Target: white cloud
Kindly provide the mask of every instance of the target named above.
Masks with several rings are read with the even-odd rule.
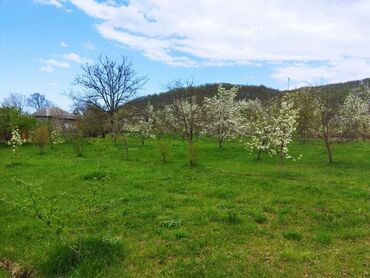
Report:
[[[55,69],[51,66],[49,65],[45,65],[43,66],[39,69],[40,71],[49,72],[53,72],[54,70]]]
[[[114,1],[78,0],[68,0],[76,7],[97,20],[96,28],[103,37],[120,43],[125,46],[138,50],[151,59],[178,66],[198,66],[240,64],[267,62],[275,69],[272,77],[281,80],[284,74],[294,75],[298,79],[321,75],[328,80],[354,78],[358,78],[364,75],[363,70],[367,70],[370,58],[370,26],[369,22],[370,0],[315,0],[309,1],[277,0],[273,1],[247,0],[133,0],[120,4]],[[311,63],[318,60],[320,64]],[[334,73],[339,76],[334,78]],[[63,2],[55,0],[51,2]]]
[[[65,60],[76,63],[81,64],[92,63],[94,62],[90,59],[84,58],[77,54],[72,52],[67,54],[66,54],[63,56]]]
[[[94,50],[95,48],[95,46],[92,42],[88,41],[89,42],[82,43],[81,46],[86,49],[89,50]]]
[[[60,61],[52,59],[43,59],[40,61],[47,65],[55,67],[65,68],[69,68],[70,67],[69,63],[68,63],[64,61]]]
[[[58,8],[62,8],[63,6],[63,2],[65,2],[65,0],[35,0],[33,1],[39,4],[46,5],[50,5],[54,6]]]
[[[60,43],[60,46],[63,48],[67,48],[68,46],[68,44],[63,41]]]
[[[65,69],[70,67],[69,63],[68,63],[64,61],[60,61],[52,59],[42,59],[40,60],[44,65],[38,70],[46,72],[54,72],[54,70],[56,67],[59,68],[63,68]]]

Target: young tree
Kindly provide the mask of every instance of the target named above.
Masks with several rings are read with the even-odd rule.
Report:
[[[48,107],[53,105],[51,101],[48,100],[45,96],[45,95],[38,93],[32,93],[27,99],[27,105],[37,111],[42,108]]]
[[[234,87],[228,90],[224,88],[220,85],[218,89],[218,94],[211,98],[204,98],[204,109],[206,113],[206,120],[203,127],[202,133],[214,136],[218,139],[219,148],[222,148],[222,143],[229,138],[234,136],[239,122],[240,112],[240,107],[236,101],[234,100],[238,92],[238,88]]]
[[[41,126],[37,128],[34,133],[33,140],[32,140],[35,145],[39,147],[39,151],[41,155],[42,154],[44,153],[45,146],[48,144],[49,140],[49,132],[47,127],[45,126]]]
[[[333,162],[332,150],[331,146],[332,142],[332,138],[339,129],[340,117],[340,110],[341,100],[339,95],[327,90],[323,90],[316,88],[315,96],[317,100],[318,106],[317,105],[321,136],[324,141],[327,152],[328,158],[328,162],[331,163]]]
[[[294,108],[299,111],[298,117],[297,132],[298,140],[303,143],[305,143],[307,138],[311,137],[315,134],[319,124],[317,120],[318,118],[317,104],[317,100],[314,94],[311,89],[307,87],[302,89],[295,93],[291,93],[291,98],[294,103]]]
[[[155,115],[154,108],[149,102],[145,107],[141,109],[134,107],[133,108],[133,114],[132,118],[131,127],[130,129],[138,135],[141,141],[141,144],[144,145],[145,139],[153,137],[153,130],[155,118]]]
[[[185,90],[190,97],[191,95],[190,99],[184,99],[176,97],[171,105],[166,106],[165,111],[168,115],[169,124],[175,131],[178,134],[185,139],[188,144],[189,156],[189,161],[191,166],[196,166],[196,150],[194,146],[194,137],[196,132],[199,131],[199,127],[201,126],[201,111],[200,107],[196,103],[196,99],[193,93],[194,89],[194,81],[187,81],[184,85],[184,83],[180,81],[176,81],[174,89],[181,89]]]
[[[253,135],[250,142],[245,145],[251,150],[255,149],[258,150],[258,155],[257,160],[259,160],[260,156],[263,151],[267,152],[271,155],[278,155],[281,159],[281,164],[286,159],[293,158],[289,155],[289,151],[288,147],[292,140],[297,125],[297,121],[299,110],[294,109],[294,105],[289,96],[285,96],[280,100],[274,100],[266,107],[261,106],[258,112],[256,121],[252,125]]]
[[[365,137],[370,125],[370,92],[365,88],[360,88],[362,89],[353,90],[349,93],[340,109],[340,121],[341,129],[343,136],[349,140],[352,140],[356,138]]]
[[[146,77],[138,75],[138,73],[134,70],[132,61],[123,56],[120,63],[112,60],[107,57],[104,58],[100,56],[96,64],[88,64],[81,66],[83,73],[75,78],[74,84],[81,86],[86,90],[84,94],[80,95],[71,94],[71,96],[75,101],[80,102],[97,107],[106,113],[110,117],[112,136],[116,138],[116,119],[115,115],[119,108],[140,91],[147,81]]]

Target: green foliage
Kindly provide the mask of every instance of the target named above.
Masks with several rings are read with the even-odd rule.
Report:
[[[102,171],[96,171],[89,173],[83,176],[83,179],[89,181],[98,181],[105,180],[107,177],[107,173]]]
[[[19,109],[8,107],[0,107],[0,142],[1,140],[5,141],[11,139],[11,131],[16,125],[19,129],[21,134],[29,135],[30,131],[35,127],[36,123],[35,118],[29,116],[22,113]]]
[[[101,275],[110,267],[122,262],[125,256],[125,250],[121,241],[108,239],[91,237],[86,239],[79,240],[71,245],[58,245],[50,252],[47,258],[41,267],[43,273],[51,277],[95,277],[100,274]]]

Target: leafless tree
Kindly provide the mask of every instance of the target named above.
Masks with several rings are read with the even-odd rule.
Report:
[[[51,101],[48,100],[45,96],[45,95],[38,93],[32,93],[27,99],[27,105],[37,111],[38,110],[42,108],[48,107],[53,105]]]
[[[331,146],[333,137],[337,134],[334,133],[338,130],[339,122],[339,111],[341,103],[341,97],[337,94],[328,90],[316,88],[316,95],[318,104],[319,120],[320,126],[321,136],[324,141],[327,152],[328,158],[328,162],[331,163],[333,162],[332,150]]]
[[[22,110],[25,108],[26,104],[26,98],[23,94],[17,93],[10,93],[8,97],[4,98],[2,105],[5,107],[11,107],[16,108],[20,110]]]
[[[120,107],[137,94],[137,92],[143,88],[148,79],[147,77],[138,75],[138,73],[134,70],[132,61],[123,56],[121,62],[117,62],[106,57],[100,56],[96,64],[88,64],[81,66],[83,73],[75,78],[74,84],[84,88],[85,92],[79,95],[71,94],[71,96],[75,101],[84,103],[102,110],[110,117],[112,136],[116,138],[116,113],[120,108]]]

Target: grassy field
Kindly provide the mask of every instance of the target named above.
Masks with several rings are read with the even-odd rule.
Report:
[[[168,139],[170,147],[169,161],[162,164],[158,151],[157,142],[154,138],[141,147],[137,139],[130,138],[129,160],[125,160],[122,144],[87,143],[83,158],[76,158],[71,145],[65,144],[40,156],[33,146],[22,146],[19,165],[13,166],[10,147],[0,146],[0,218],[0,258],[7,258],[33,273],[37,277],[69,276],[74,277],[322,277],[368,277],[370,264],[369,224],[370,142],[337,143],[333,148],[335,164],[327,165],[325,149],[320,141],[312,141],[306,144],[293,144],[292,155],[304,154],[300,162],[287,162],[282,169],[275,158],[264,156],[258,162],[237,142],[228,142],[221,150],[213,140],[198,140],[199,165],[191,168],[187,165],[186,144],[180,140]],[[47,217],[51,216],[51,228],[33,215],[35,206]],[[0,269],[0,277],[7,276]],[[23,180],[17,182],[14,177]]]

